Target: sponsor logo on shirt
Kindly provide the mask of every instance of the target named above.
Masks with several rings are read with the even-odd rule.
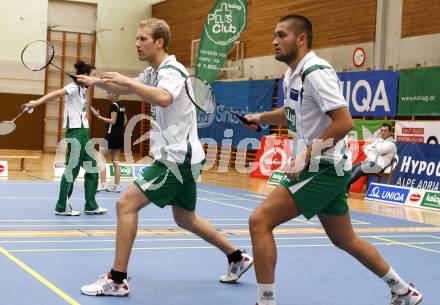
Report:
[[[298,101],[299,91],[292,88],[290,90],[290,99],[294,101]]]

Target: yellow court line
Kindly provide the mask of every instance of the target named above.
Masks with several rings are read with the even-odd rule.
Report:
[[[418,249],[423,250],[430,252],[439,253],[440,255],[440,251],[427,248],[423,247],[421,247],[417,246],[412,243],[406,243],[395,241],[392,240],[379,237],[375,238],[381,240],[388,242],[392,242],[396,244],[410,247]],[[436,242],[424,242],[426,243],[421,243],[424,244],[431,244]]]
[[[80,305],[80,304],[46,279],[27,265],[21,261],[2,247],[0,247],[0,253],[2,253],[16,264],[29,273],[38,280],[46,286],[53,291],[70,304],[75,305]]]
[[[232,198],[239,200],[245,200],[253,202],[260,203],[261,201],[262,200],[257,200],[245,198],[231,195],[227,195],[222,193],[212,192],[214,191],[200,190],[196,190],[199,192],[209,193],[211,194],[220,195],[225,197]]]
[[[226,203],[210,199],[203,198],[201,197],[197,197],[197,199],[204,200],[210,202],[216,203],[219,204],[233,207],[249,211],[253,211],[254,209],[244,207],[236,205]]]

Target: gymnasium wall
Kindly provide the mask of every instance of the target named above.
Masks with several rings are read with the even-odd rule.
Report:
[[[151,16],[151,4],[159,1],[131,0],[129,5],[123,1],[109,0],[98,0],[78,1],[18,0],[16,1],[2,1],[1,7],[2,17],[0,21],[0,37],[5,37],[8,42],[3,44],[0,56],[0,92],[36,94],[42,94],[44,90],[44,73],[30,72],[23,67],[20,60],[20,53],[24,46],[31,41],[41,39],[47,39],[47,27],[52,25],[56,29],[83,32],[91,32],[96,29],[97,34],[96,57],[96,66],[101,71],[117,71],[134,76],[146,67],[146,63],[139,62],[134,45],[138,21]],[[87,8],[96,4],[96,20],[84,22],[84,14],[89,15]],[[54,8],[52,10],[59,14],[64,12],[65,16],[61,15],[56,18],[48,14],[49,1]],[[97,97],[105,96],[97,90]],[[95,29],[91,29],[90,24],[97,24]],[[66,5],[69,9],[56,9]]]
[[[23,113],[16,121],[16,130],[12,133],[8,135],[0,136],[0,149],[15,149],[38,150],[42,150],[43,144],[43,137],[42,137],[44,125],[44,107],[39,107],[31,114]],[[23,94],[0,93],[0,101],[1,107],[0,120],[12,120],[20,111],[20,105],[37,98],[39,96]]]
[[[440,65],[440,59],[438,52],[440,41],[439,18],[440,14],[439,1],[425,0],[369,0],[363,1],[351,0],[343,1],[331,0],[327,1],[311,0],[281,0],[269,3],[263,0],[248,0],[248,24],[240,39],[245,42],[244,76],[248,78],[251,65],[257,78],[278,77],[284,73],[286,65],[274,62],[272,45],[273,31],[277,21],[283,15],[295,13],[308,16],[314,25],[314,48],[318,55],[330,61],[337,71],[345,70],[354,71],[372,69],[385,69],[389,66],[398,67],[413,67],[418,63],[429,65]],[[152,16],[166,20],[171,25],[172,37],[170,51],[186,64],[190,63],[191,40],[200,38],[204,21],[208,12],[215,1],[194,0],[189,3],[184,0],[170,0],[153,6]],[[362,68],[355,68],[352,62],[352,55],[355,47],[362,47],[366,52],[366,62]],[[421,28],[414,31],[414,25]],[[379,45],[379,40],[383,41],[383,45]],[[377,34],[377,28],[382,31]],[[191,12],[190,18],[187,12]]]
[[[38,99],[44,92],[44,72],[32,72],[23,67],[20,58],[20,54],[24,46],[29,42],[40,39],[47,39],[47,30],[49,26],[62,30],[90,33],[96,30],[97,34],[96,57],[96,64],[98,71],[117,71],[131,76],[135,76],[146,67],[146,63],[139,62],[134,45],[138,21],[151,16],[151,4],[159,2],[158,0],[130,0],[129,6],[125,1],[113,0],[31,0],[21,0],[11,1],[1,0],[0,35],[3,41],[0,54],[0,103],[1,107],[0,120],[8,120],[14,117],[18,110],[20,105],[31,99]],[[0,137],[0,148],[21,149],[36,149],[41,150],[43,146],[43,129],[44,107],[40,107],[31,115],[24,115],[19,119],[16,130],[12,135]],[[136,102],[134,106],[128,106],[129,112],[140,113],[140,103]],[[25,137],[26,131],[22,130],[23,125],[32,126],[32,137]],[[95,99],[104,98],[106,93],[98,88],[95,92]],[[134,96],[125,96],[126,100],[139,100]],[[140,134],[140,127],[134,131]],[[93,127],[99,128],[97,123]]]

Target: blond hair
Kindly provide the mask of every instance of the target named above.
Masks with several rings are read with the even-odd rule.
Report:
[[[143,20],[139,22],[139,27],[147,27],[151,29],[153,33],[153,39],[154,43],[158,39],[162,38],[164,42],[163,44],[163,48],[166,52],[168,49],[169,43],[171,38],[169,25],[163,20],[161,19],[152,18],[150,19]]]

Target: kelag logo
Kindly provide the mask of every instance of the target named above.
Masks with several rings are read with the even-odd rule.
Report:
[[[372,183],[369,188],[365,197],[367,199],[382,201],[404,204],[409,193],[409,189],[405,189],[392,186],[388,185],[384,185],[376,184]]]
[[[421,206],[438,209],[440,209],[440,193],[428,192],[426,192],[425,196],[421,204]]]
[[[5,167],[4,166],[0,164],[0,173],[2,173],[5,169]]]
[[[121,172],[121,177],[133,177],[133,166],[129,165],[120,164]],[[113,164],[110,164],[110,174],[113,178],[115,174],[114,166]]]

